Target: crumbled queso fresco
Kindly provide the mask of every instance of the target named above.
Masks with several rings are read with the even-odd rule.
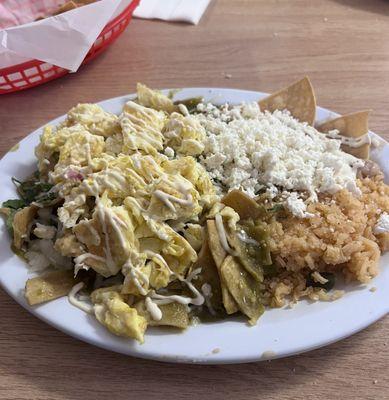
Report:
[[[359,196],[360,192],[356,182],[356,170],[363,165],[362,161],[340,150],[339,140],[330,139],[306,123],[301,123],[292,117],[288,111],[261,112],[257,103],[253,102],[234,106],[225,105],[219,108],[209,103],[200,103],[197,107],[198,114],[194,116],[206,130],[205,150],[199,161],[206,169],[216,185],[225,190],[239,189],[252,196],[265,189],[272,198],[283,192],[284,204],[297,217],[309,217],[313,215],[306,213],[306,202],[317,201],[318,193],[334,193],[344,188]],[[308,199],[305,203],[302,199],[302,192]]]
[[[381,214],[374,229],[374,233],[377,234],[379,234],[389,232],[389,214],[385,212]]]

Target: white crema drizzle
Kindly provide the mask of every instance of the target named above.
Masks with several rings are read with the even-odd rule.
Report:
[[[160,321],[162,318],[162,312],[161,310],[155,302],[154,303],[150,297],[146,297],[145,302],[146,308],[147,310],[150,314],[152,319],[156,321]]]
[[[84,286],[84,282],[80,282],[73,286],[68,295],[68,299],[69,301],[72,305],[89,314],[93,314],[93,306],[89,303],[85,301],[83,301],[78,298],[77,299],[77,294]]]
[[[225,230],[222,217],[220,214],[216,214],[215,217],[215,222],[220,242],[225,251],[230,254],[234,256],[236,255],[236,252],[229,246],[226,233]]]
[[[246,232],[243,229],[237,232],[238,239],[247,244],[250,244],[254,246],[260,246],[260,245],[256,240],[249,237]]]
[[[183,198],[180,198],[167,193],[160,190],[155,190],[154,195],[168,207],[172,212],[176,212],[176,209],[173,203],[179,204],[183,206],[193,207],[194,204],[192,196],[190,193],[191,187],[186,187],[180,182],[176,184],[176,188],[183,196]]]
[[[149,285],[149,277],[138,268],[133,265],[130,259],[128,259],[122,268],[123,273],[127,272],[131,278],[132,281],[137,289],[141,295],[146,296],[148,292],[145,288],[144,286],[148,287]]]
[[[112,256],[107,227],[107,221],[109,223],[115,232],[122,249],[126,249],[126,239],[120,227],[127,229],[127,224],[123,221],[111,210],[103,205],[100,199],[99,192],[100,188],[98,184],[94,181],[91,186],[84,182],[91,194],[95,197],[96,207],[96,211],[102,230],[104,238],[104,246],[103,250],[106,258],[89,253],[85,253],[75,259],[75,274],[82,268],[87,269],[83,261],[88,258],[92,258],[99,261],[105,262],[112,275],[116,272],[116,266]]]
[[[158,259],[168,270],[170,274],[176,276],[178,280],[186,284],[193,294],[193,297],[189,297],[178,295],[166,295],[158,294],[153,290],[148,293],[139,280],[140,277],[148,287],[149,281],[147,276],[127,262],[126,265],[129,269],[130,275],[136,287],[142,295],[147,296],[145,300],[145,305],[153,320],[159,321],[162,317],[162,312],[158,306],[169,304],[175,302],[186,305],[192,304],[199,306],[205,303],[205,298],[194,286],[191,281],[200,273],[201,269],[196,269],[186,278],[182,278],[171,270],[163,257],[159,254],[150,251],[146,251],[147,257],[151,259]]]
[[[352,137],[347,137],[339,134],[339,131],[335,130],[326,133],[326,137],[333,139],[340,140],[342,144],[352,148],[358,148],[366,144],[371,144],[371,139],[369,134],[367,133],[361,136],[356,138]]]

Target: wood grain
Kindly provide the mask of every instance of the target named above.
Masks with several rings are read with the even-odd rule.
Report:
[[[126,31],[108,51],[77,73],[34,89],[0,97],[0,154],[4,152],[33,130],[66,111],[77,102],[91,102],[132,92],[138,80],[155,87],[213,86],[272,91],[308,74],[317,92],[318,104],[344,113],[372,107],[371,128],[388,139],[389,77],[389,2],[382,0],[359,1],[343,0],[214,0],[198,26],[163,22],[134,20]],[[98,349],[71,338],[31,316],[0,290],[1,311],[0,328],[0,399],[42,400],[63,399],[170,399],[343,399],[387,399],[389,395],[387,372],[389,361],[388,353],[389,319],[385,318],[362,332],[331,346],[287,359],[245,365],[225,366],[184,366],[139,360]]]

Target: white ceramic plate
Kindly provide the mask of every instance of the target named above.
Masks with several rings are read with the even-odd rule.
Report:
[[[278,358],[314,349],[331,343],[346,337],[366,327],[389,312],[389,254],[384,255],[380,260],[381,274],[367,286],[357,285],[345,286],[346,295],[336,302],[314,302],[302,301],[293,308],[275,309],[267,310],[256,326],[250,327],[241,319],[236,318],[216,323],[200,324],[180,333],[156,328],[148,330],[144,344],[140,345],[134,341],[116,337],[110,333],[92,317],[69,304],[66,297],[33,308],[27,305],[23,295],[24,285],[29,276],[26,264],[10,251],[10,241],[2,220],[0,226],[2,238],[0,245],[0,282],[3,288],[20,304],[33,314],[53,326],[79,339],[104,348],[133,356],[175,362],[198,363],[238,363]],[[10,177],[24,178],[35,170],[34,149],[39,139],[41,127],[24,139],[17,150],[7,153],[0,162],[0,202],[17,196]],[[228,102],[254,101],[264,97],[265,93],[227,89],[193,88],[181,90],[176,95],[176,99],[203,95],[206,99],[217,103]],[[377,136],[372,134],[382,144],[373,155],[385,169],[386,179],[389,179],[389,145]],[[119,113],[124,103],[134,96],[123,96],[98,103],[109,112]],[[317,121],[332,118],[337,115],[319,107],[317,113]],[[65,118],[62,116],[50,122],[56,124]],[[376,292],[369,291],[370,287],[376,287]]]

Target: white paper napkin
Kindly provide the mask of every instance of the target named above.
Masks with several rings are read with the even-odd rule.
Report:
[[[167,21],[182,21],[197,25],[211,0],[141,0],[140,4],[134,12],[135,17],[147,19],[159,19]]]
[[[132,0],[101,0],[101,1],[78,8],[65,13],[22,25],[8,28],[0,31],[0,69],[22,62],[21,60],[38,59],[62,67],[71,71],[76,71],[96,39],[106,24],[120,12],[126,5],[130,4]]]

